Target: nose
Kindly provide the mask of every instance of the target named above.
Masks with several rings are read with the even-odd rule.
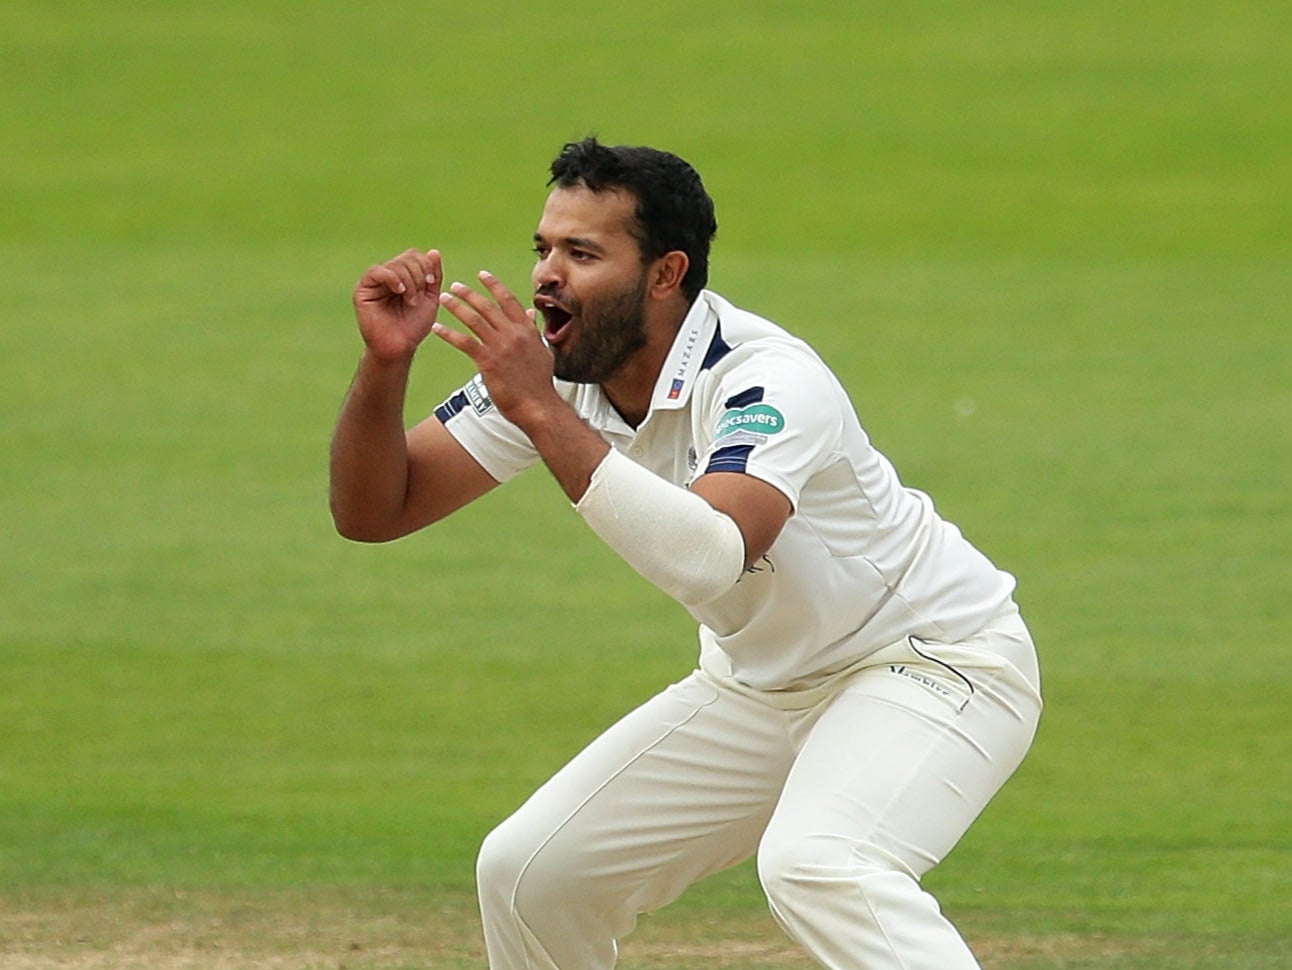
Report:
[[[538,258],[532,271],[532,281],[535,291],[559,289],[561,281],[557,266],[552,253]]]

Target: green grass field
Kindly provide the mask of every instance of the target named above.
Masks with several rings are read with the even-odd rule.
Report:
[[[905,476],[1020,581],[1019,596],[1041,647],[1049,709],[1031,758],[929,884],[992,969],[1272,970],[1292,965],[1292,286],[1292,7],[1274,0],[1060,4],[674,2],[541,8],[505,0],[464,5],[223,0],[213,5],[7,2],[0,22],[0,968],[482,968],[471,896],[473,855],[481,835],[599,729],[690,667],[695,653],[689,619],[594,540],[540,469],[427,533],[380,549],[348,544],[334,535],[326,509],[326,454],[332,423],[359,352],[348,292],[363,267],[409,245],[442,247],[452,276],[487,268],[523,288],[547,162],[563,142],[588,133],[675,149],[699,167],[719,205],[714,287],[811,339],[850,386],[869,431]],[[750,869],[717,876],[644,924],[623,951],[626,968],[806,967],[767,917]],[[409,418],[423,415],[467,375],[458,356],[429,346],[418,362]]]

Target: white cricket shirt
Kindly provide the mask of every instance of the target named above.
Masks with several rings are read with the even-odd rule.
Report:
[[[810,347],[771,322],[740,309],[707,289],[697,298],[682,325],[660,375],[648,415],[636,430],[623,421],[597,385],[555,382],[564,399],[614,447],[671,482],[683,486],[710,471],[746,473],[770,483],[790,499],[794,511],[771,549],[727,594],[690,612],[700,624],[701,665],[760,690],[807,686],[906,636],[953,642],[977,632],[1009,601],[1016,583],[963,538],[958,528],[940,518],[926,494],[903,486],[891,464],[871,444],[842,385]],[[526,436],[497,412],[479,375],[434,412],[460,443],[499,482],[507,480],[540,460]]]

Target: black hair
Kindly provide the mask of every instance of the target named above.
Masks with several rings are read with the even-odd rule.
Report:
[[[594,135],[565,145],[551,165],[549,184],[566,189],[580,184],[597,193],[621,190],[630,193],[636,199],[635,224],[631,229],[646,263],[676,249],[688,255],[689,267],[681,283],[681,291],[691,302],[707,284],[710,243],[717,230],[713,204],[695,168],[674,154],[647,147],[602,145]]]

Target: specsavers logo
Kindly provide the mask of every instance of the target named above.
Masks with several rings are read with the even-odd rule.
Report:
[[[777,409],[768,404],[756,404],[741,408],[728,410],[719,421],[714,438],[723,438],[739,432],[753,433],[766,436],[780,433],[785,428],[785,419]]]

